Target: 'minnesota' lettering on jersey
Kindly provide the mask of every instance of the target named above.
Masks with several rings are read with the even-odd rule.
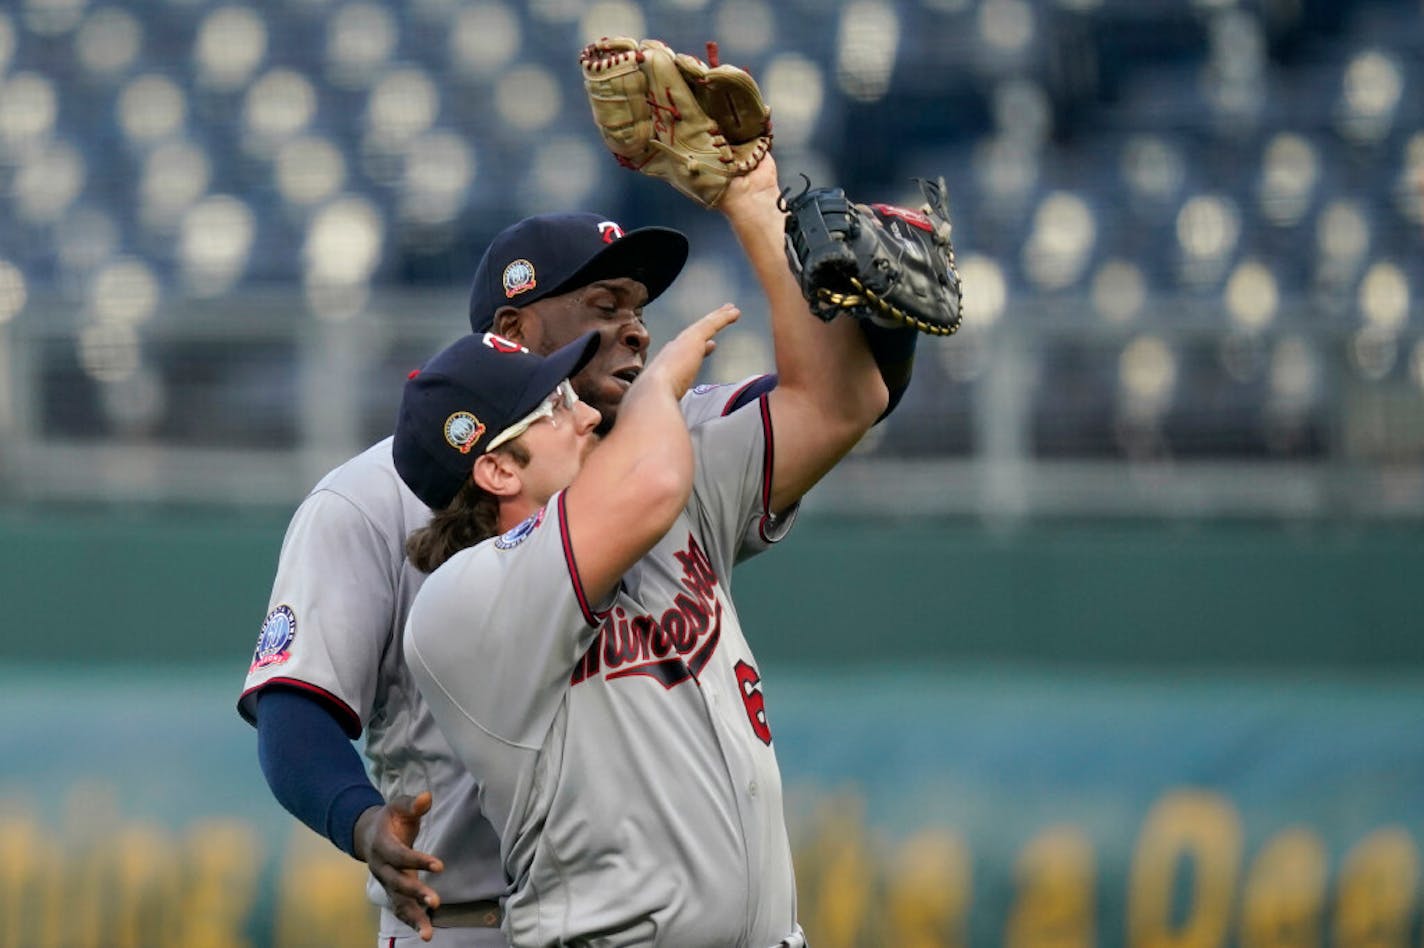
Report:
[[[722,605],[716,594],[718,581],[708,556],[690,533],[685,548],[673,554],[682,568],[681,584],[687,592],[676,595],[671,606],[659,615],[650,613],[630,616],[620,607],[607,614],[593,643],[575,667],[569,684],[575,685],[599,673],[602,666],[606,680],[636,676],[651,677],[669,688],[698,676],[716,650],[721,637]]]

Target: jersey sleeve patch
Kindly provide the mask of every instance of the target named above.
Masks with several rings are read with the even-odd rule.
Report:
[[[546,508],[541,508],[539,511],[494,540],[494,547],[501,550],[511,550],[527,539],[542,522]]]
[[[272,610],[263,621],[249,673],[267,667],[284,663],[291,658],[291,650],[297,631],[297,618],[294,611],[289,605],[281,604]]]

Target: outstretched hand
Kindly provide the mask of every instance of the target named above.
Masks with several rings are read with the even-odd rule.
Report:
[[[356,855],[366,862],[371,873],[388,893],[395,916],[417,931],[423,941],[430,941],[435,933],[427,910],[438,908],[439,895],[419,878],[418,871],[441,872],[443,868],[442,860],[412,848],[420,827],[421,820],[431,808],[434,799],[428,790],[416,796],[400,795],[382,806],[368,808],[358,819],[354,831]]]
[[[705,358],[716,349],[714,338],[719,332],[739,318],[741,312],[734,304],[726,303],[694,322],[663,346],[641,375],[664,379],[671,388],[675,398],[681,398],[696,377]]]

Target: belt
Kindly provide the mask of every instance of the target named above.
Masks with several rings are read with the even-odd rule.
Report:
[[[432,924],[435,928],[499,928],[501,923],[502,913],[498,902],[490,900],[443,904],[428,913]]]
[[[433,927],[440,928],[498,928],[501,923],[502,914],[498,903],[490,900],[444,904],[429,913]],[[805,948],[807,943],[803,932],[799,926],[794,933],[777,944],[776,948]]]

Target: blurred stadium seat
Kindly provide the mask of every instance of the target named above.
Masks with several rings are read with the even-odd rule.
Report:
[[[1424,274],[1424,31],[1416,0],[1300,0],[880,0],[513,2],[502,0],[298,0],[269,4],[121,0],[103,4],[25,0],[0,14],[0,348],[38,393],[8,396],[2,425],[22,457],[77,437],[131,451],[245,446],[289,454],[324,445],[340,455],[384,431],[401,366],[460,329],[464,285],[487,239],[520,214],[585,206],[637,223],[676,222],[695,234],[698,264],[666,306],[681,320],[727,296],[753,302],[756,293],[724,228],[606,159],[588,122],[573,53],[601,33],[654,34],[693,51],[708,37],[761,78],[776,109],[780,166],[787,184],[801,171],[867,198],[914,202],[913,175],[945,175],[967,279],[966,337],[921,345],[921,381],[860,456],[994,462],[1004,451],[1047,472],[1056,457],[1102,461],[1101,477],[1145,461],[1269,459],[1323,463],[1381,440],[1351,435],[1352,410],[1388,390],[1410,420],[1422,417],[1418,309]],[[321,433],[308,397],[344,371],[362,399],[344,444]],[[718,376],[770,366],[754,301],[743,334],[712,369]],[[352,338],[352,362],[313,362],[311,335],[338,323]],[[0,492],[42,497],[52,490],[19,461],[0,467]],[[221,300],[224,312],[261,312],[259,332],[214,320],[206,304]],[[1424,494],[1409,494],[1402,509],[1424,513]],[[1025,377],[994,381],[1007,364]]]

